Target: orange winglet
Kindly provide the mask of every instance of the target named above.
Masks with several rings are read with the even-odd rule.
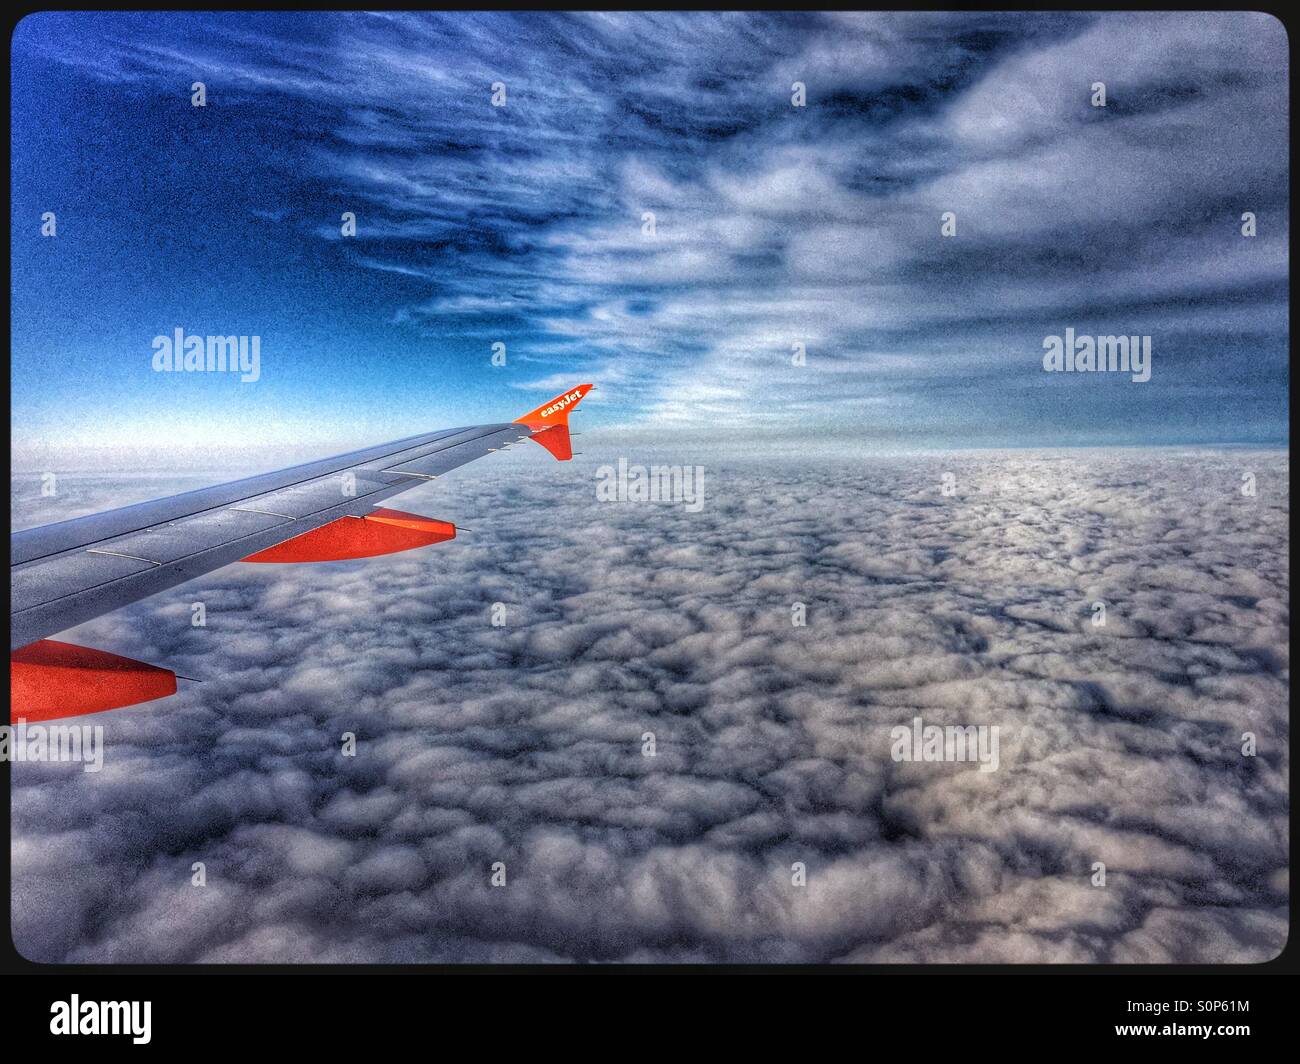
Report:
[[[594,386],[590,382],[575,387],[515,420],[515,423],[524,424],[531,430],[531,438],[553,454],[557,460],[566,461],[572,458],[571,440],[568,428],[568,416]]]
[[[20,721],[40,721],[100,712],[165,697],[177,693],[176,674],[168,670],[103,651],[52,640],[41,640],[11,652],[11,725]]]
[[[568,461],[573,457],[570,434],[566,424],[559,424],[536,432],[529,438],[548,450],[557,460]]]
[[[302,563],[344,560],[389,554],[425,546],[455,538],[457,528],[454,524],[396,510],[380,508],[362,517],[345,517],[246,557],[242,561],[260,563]]]
[[[516,419],[514,423],[520,423],[536,430],[545,429],[557,424],[567,425],[568,417],[572,410],[593,387],[591,383],[581,384],[558,396],[534,410]]]

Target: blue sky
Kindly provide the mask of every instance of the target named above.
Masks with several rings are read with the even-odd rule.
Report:
[[[13,40],[13,432],[16,464],[263,452],[307,455],[438,427],[514,416],[576,381],[597,381],[588,422],[614,440],[750,440],[787,449],[802,438],[881,448],[1287,442],[1287,44],[1279,22],[1259,14],[849,14],[41,13],[21,22]],[[194,333],[260,335],[263,379],[252,385],[214,375],[153,373],[151,340],[180,326]],[[1042,339],[1065,331],[1152,335],[1153,379],[1043,373]],[[58,239],[40,236],[42,212],[57,214]],[[1089,105],[1092,82],[1107,83],[1108,107]],[[1258,214],[1258,237],[1240,235],[1242,212]],[[339,236],[342,212],[356,212],[357,237]],[[191,82],[206,83],[208,106],[191,107]],[[942,212],[957,213],[957,236],[940,237]],[[807,107],[789,105],[793,81],[807,85]],[[492,342],[506,343],[507,366],[490,365]],[[807,366],[790,365],[791,343],[806,344]],[[492,83],[505,83],[506,106],[491,106]],[[653,240],[641,232],[646,210],[657,218]]]

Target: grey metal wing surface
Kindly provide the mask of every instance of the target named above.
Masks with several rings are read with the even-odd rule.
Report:
[[[11,534],[11,651],[138,600],[151,596],[345,517],[362,517],[388,498],[537,432],[527,424],[510,422],[443,430],[161,499]]]

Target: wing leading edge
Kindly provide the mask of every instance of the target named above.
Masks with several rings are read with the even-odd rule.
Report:
[[[11,540],[11,719],[39,720],[99,711],[160,697],[154,666],[46,639],[50,635],[241,560],[261,562],[308,562],[372,556],[453,539],[455,525],[377,506],[386,499],[518,441],[533,438],[560,461],[572,457],[567,416],[593,386],[584,383],[514,421],[443,430],[196,491],[12,534]]]

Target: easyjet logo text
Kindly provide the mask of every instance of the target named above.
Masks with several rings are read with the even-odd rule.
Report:
[[[569,406],[574,404],[582,398],[582,392],[575,391],[567,394],[561,397],[555,402],[540,411],[540,417],[545,418],[552,414],[563,410]]]

